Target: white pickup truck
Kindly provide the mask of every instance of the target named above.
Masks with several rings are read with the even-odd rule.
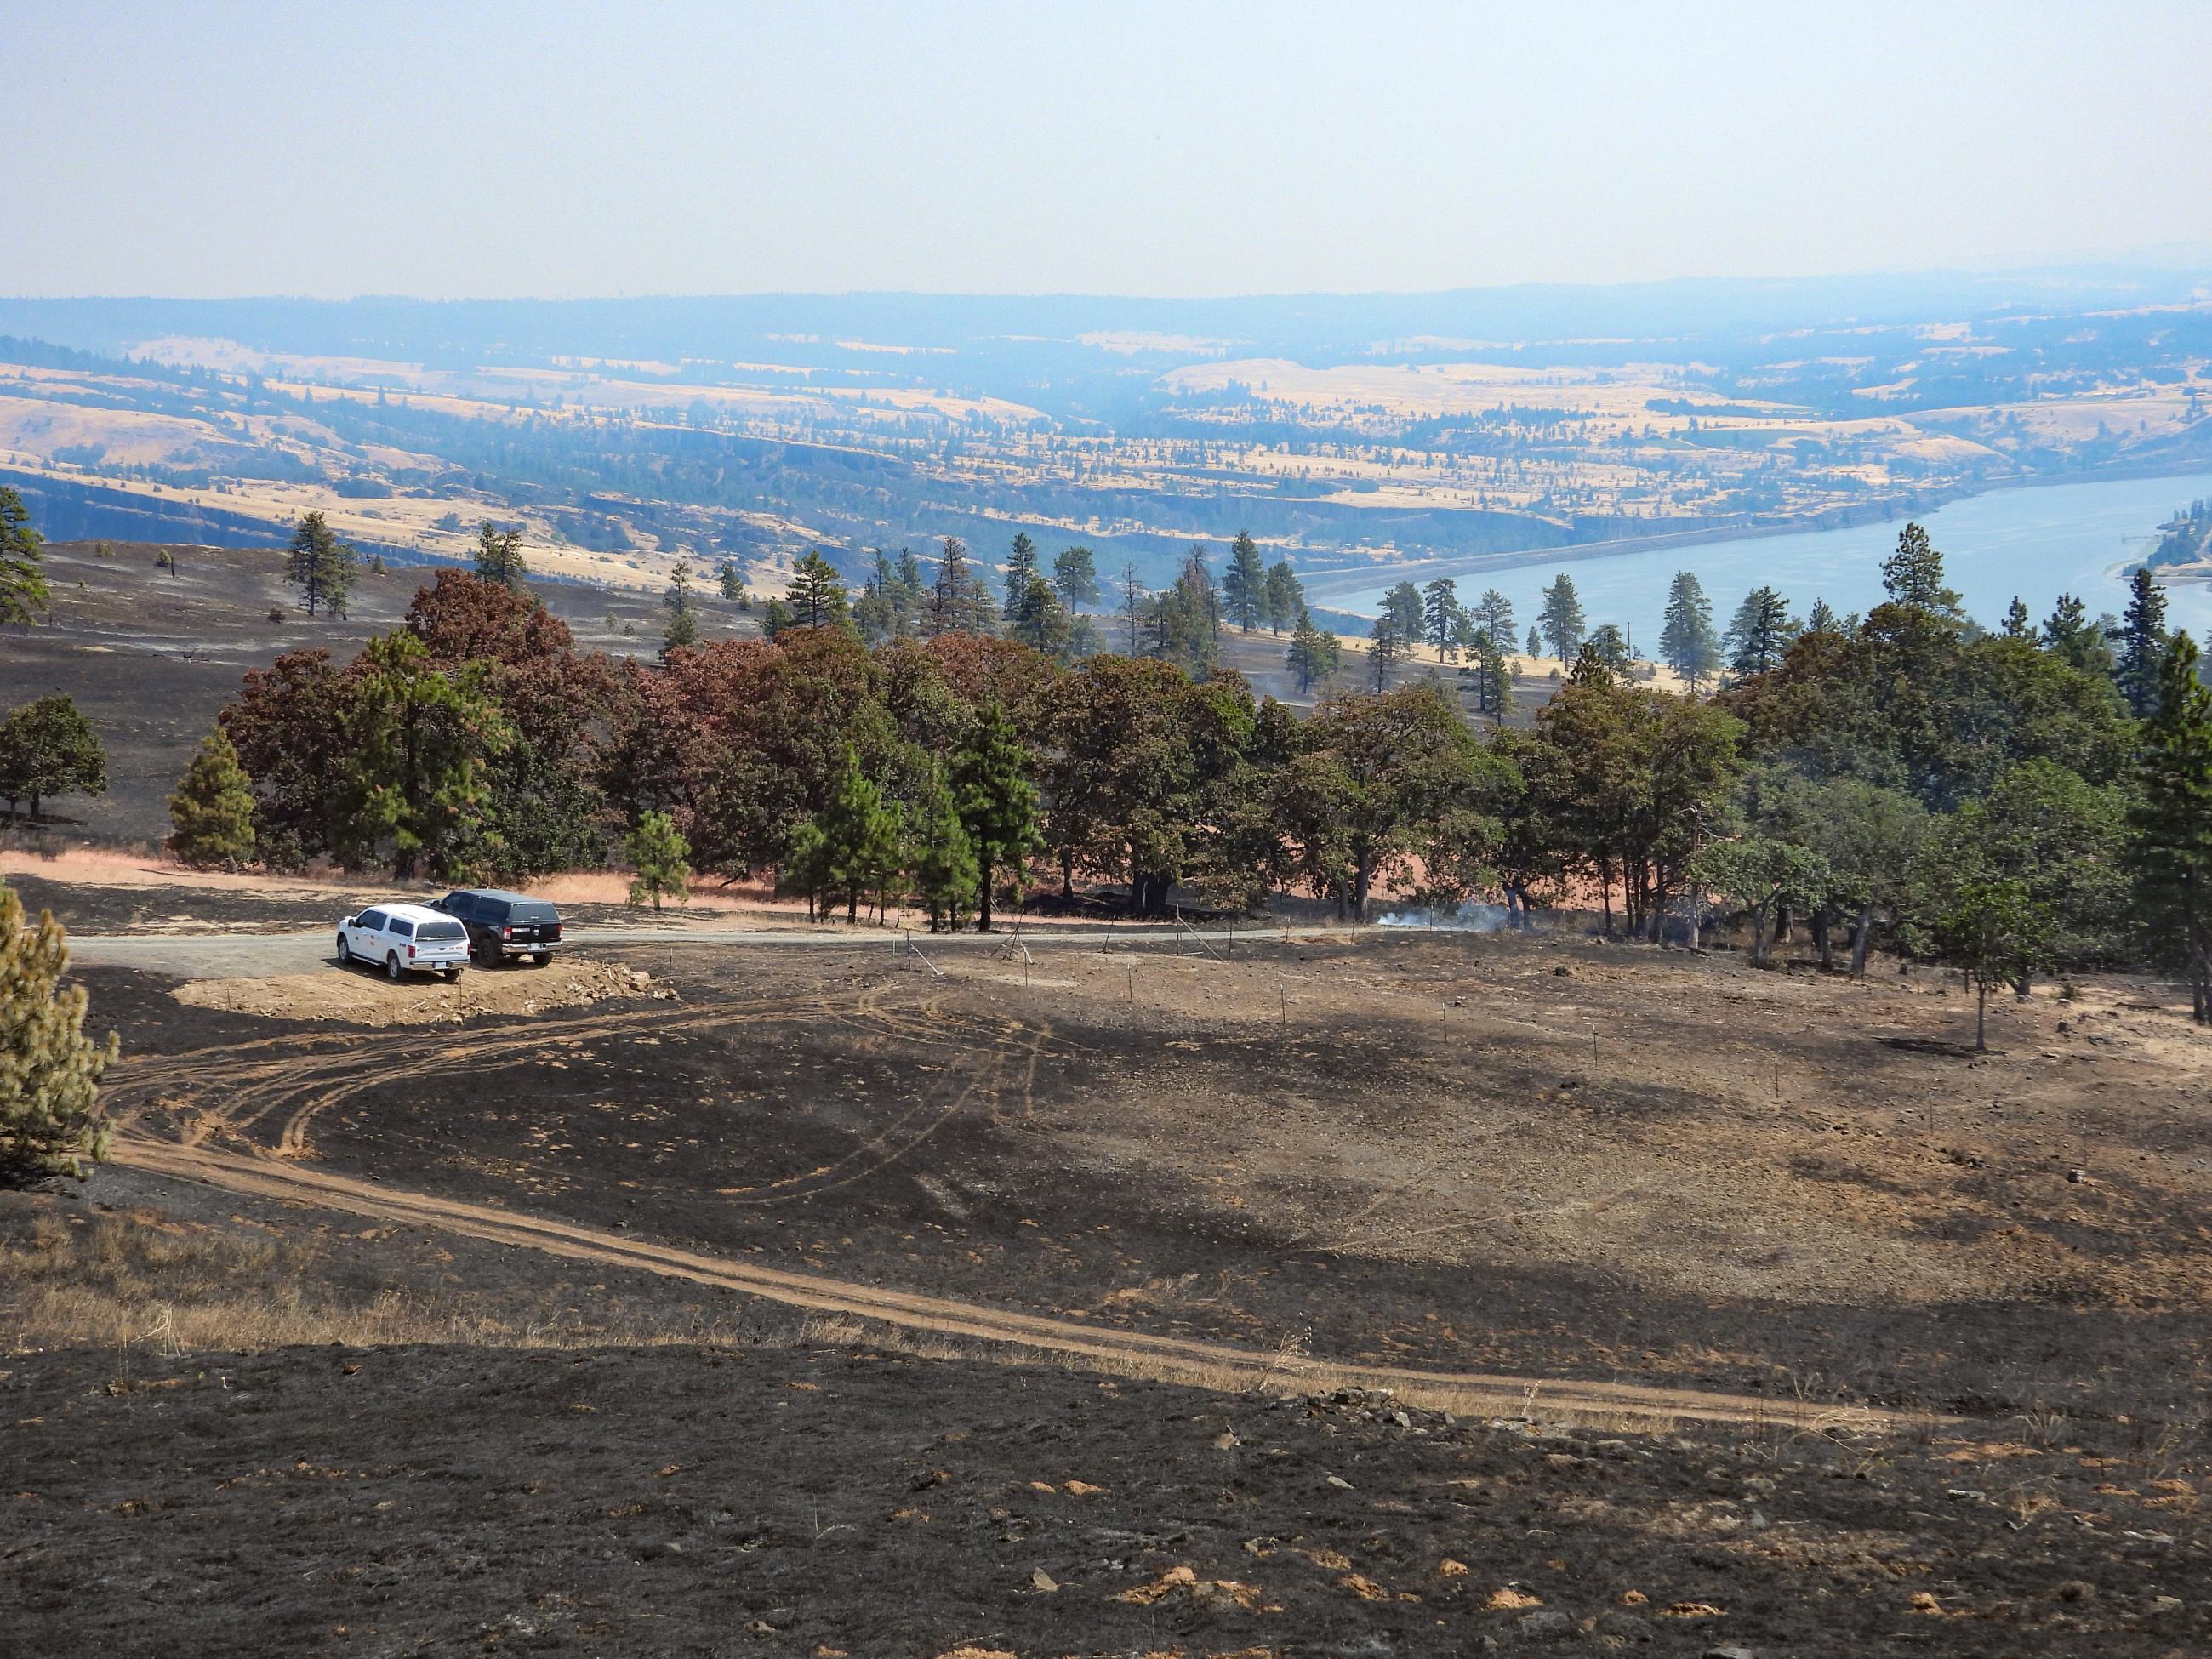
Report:
[[[469,956],[469,939],[460,921],[421,905],[398,903],[369,908],[341,921],[337,936],[337,957],[343,967],[362,963],[381,967],[389,979],[399,981],[410,972],[438,972],[449,981],[458,981]]]

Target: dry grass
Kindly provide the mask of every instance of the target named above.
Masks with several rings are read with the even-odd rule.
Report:
[[[270,1237],[174,1220],[156,1209],[84,1217],[34,1212],[27,1228],[0,1240],[0,1351],[90,1344],[173,1353],[311,1345],[452,1344],[552,1348],[665,1344],[728,1346],[760,1341],[759,1332],[679,1307],[630,1308],[617,1299],[602,1299],[587,1316],[508,1291],[489,1294],[444,1290],[387,1279],[349,1288],[336,1282],[337,1237]]]

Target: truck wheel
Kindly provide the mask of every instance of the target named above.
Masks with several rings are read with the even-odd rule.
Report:
[[[401,981],[404,974],[396,952],[387,954],[385,965],[387,979],[396,982]]]
[[[337,962],[342,968],[352,966],[353,957],[347,941],[343,934],[339,934],[337,939],[336,954]]]
[[[443,976],[448,984],[457,984],[462,977],[462,969],[458,966],[444,971]]]
[[[532,960],[535,967],[543,968],[550,964],[551,958],[550,952],[539,952],[533,955]]]

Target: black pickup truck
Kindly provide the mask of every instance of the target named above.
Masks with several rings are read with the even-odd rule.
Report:
[[[562,939],[562,920],[556,908],[546,902],[504,890],[461,890],[451,892],[431,907],[460,921],[467,930],[471,954],[481,967],[495,966],[508,957],[527,957],[538,966],[546,965]]]

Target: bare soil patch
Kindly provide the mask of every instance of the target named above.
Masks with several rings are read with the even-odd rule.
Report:
[[[184,1006],[293,1020],[332,1021],[371,1028],[458,1023],[484,1015],[533,1015],[544,1011],[582,1007],[609,1001],[646,1001],[674,994],[654,988],[646,969],[562,955],[542,968],[510,965],[491,969],[471,968],[453,984],[425,975],[392,982],[371,969],[357,968],[256,979],[203,979],[183,981],[172,993]]]

